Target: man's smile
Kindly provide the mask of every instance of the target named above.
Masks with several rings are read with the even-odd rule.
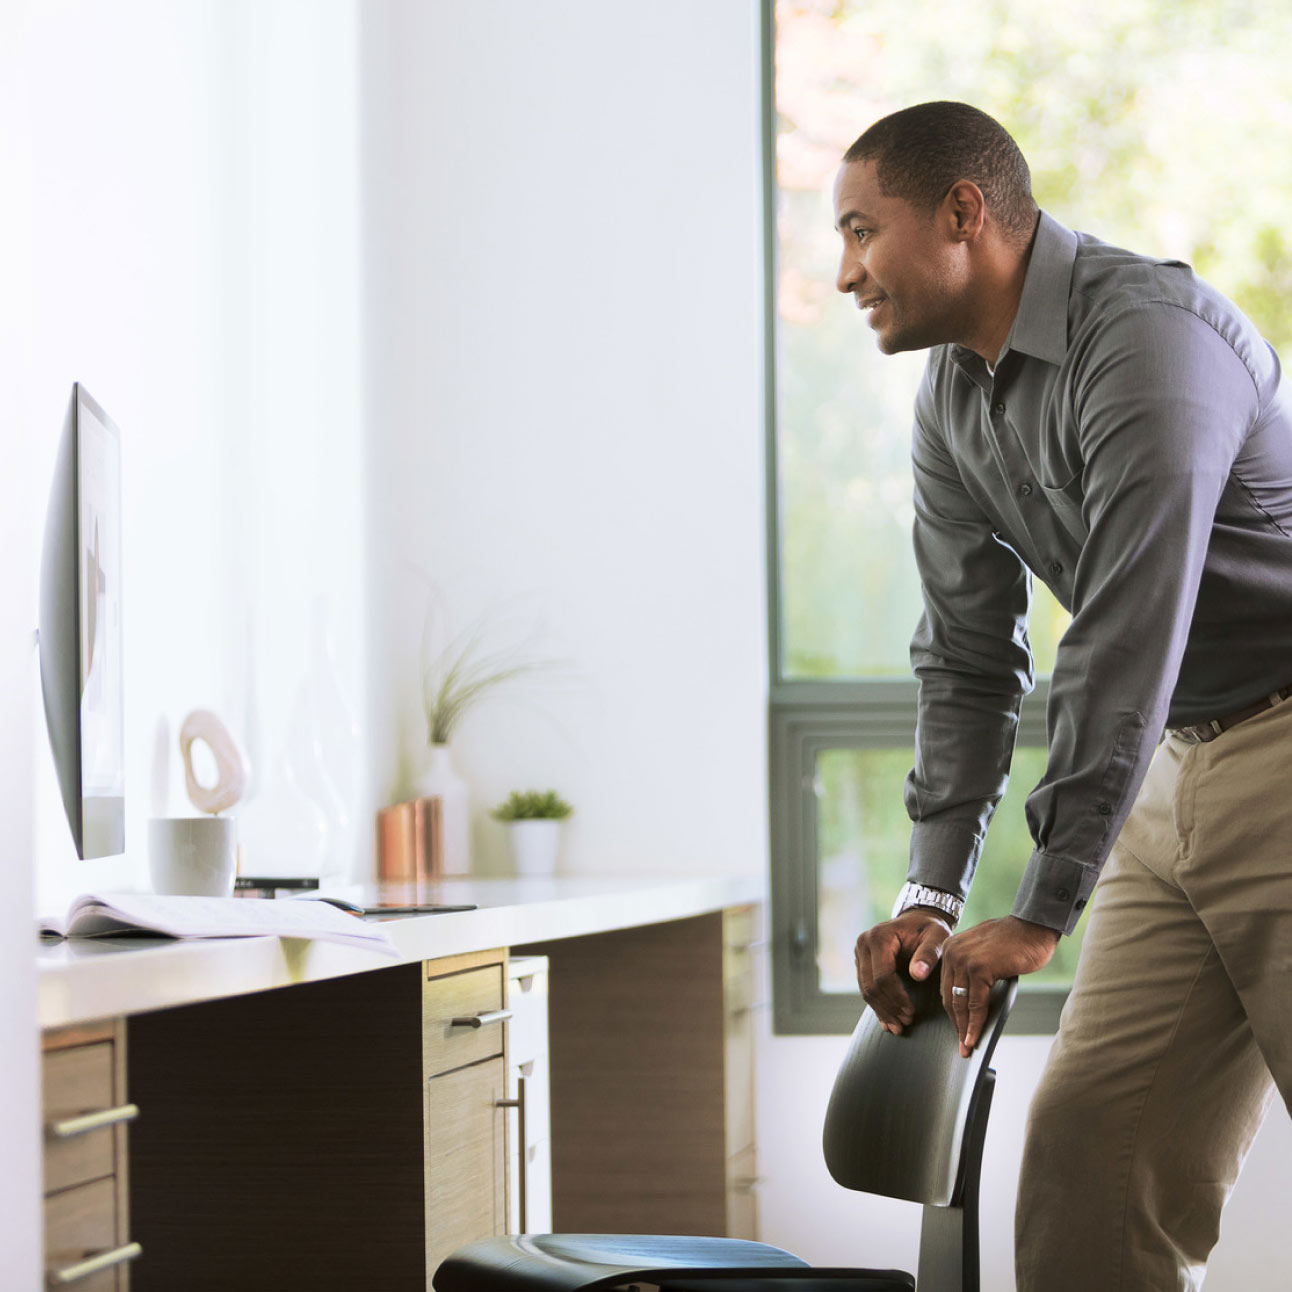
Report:
[[[857,298],[857,308],[869,315],[868,322],[874,323],[875,311],[887,301],[887,297],[882,295],[863,298]]]

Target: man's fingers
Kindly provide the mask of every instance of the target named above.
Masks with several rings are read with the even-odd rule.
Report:
[[[899,1033],[910,1020],[911,1010],[909,1000],[899,978],[897,962],[901,947],[898,937],[873,929],[859,938],[856,949],[856,959],[859,987],[863,997],[887,1030]]]
[[[942,1002],[959,1036],[961,1055],[967,1057],[981,1039],[989,1007],[991,985],[1001,978],[1037,971],[1050,961],[1060,937],[1059,931],[1010,916],[989,920],[946,940],[942,962]]]
[[[991,980],[963,978],[958,982],[944,983],[943,1004],[956,1029],[960,1044],[960,1057],[969,1057],[981,1036],[983,1024],[989,1011]]]
[[[856,943],[854,957],[861,994],[888,1032],[899,1033],[914,1020],[915,1011],[907,986],[911,978],[920,981],[931,977],[941,957],[941,947],[951,932],[941,914],[913,909],[862,934]]]
[[[873,967],[870,950],[870,941],[867,935],[862,935],[857,941],[855,953],[857,972],[858,986],[864,1000],[870,1003],[876,995]]]
[[[945,931],[939,930],[932,936],[926,935],[912,955],[910,966],[911,978],[921,981],[929,977],[941,958],[946,938]]]
[[[896,945],[881,947],[872,944],[867,947],[865,957],[868,969],[868,988],[862,994],[880,1020],[890,1031],[900,1032],[909,1019],[909,1001],[900,983],[897,972]]]
[[[963,978],[956,982],[952,974],[944,970],[941,993],[943,1008],[957,1028],[957,1033],[961,1034],[961,1019],[966,1013],[968,989]]]
[[[981,1038],[983,1025],[989,1012],[989,986],[979,995],[970,995],[967,1013],[968,1022],[963,1038],[966,1058]]]

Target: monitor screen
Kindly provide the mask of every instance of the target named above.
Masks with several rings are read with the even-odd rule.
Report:
[[[54,474],[42,556],[40,654],[47,724],[63,800],[79,857],[120,855],[124,850],[124,731],[121,574],[121,456],[119,431],[79,382],[73,389]]]

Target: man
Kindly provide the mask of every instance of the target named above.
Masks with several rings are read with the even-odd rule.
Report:
[[[899,1034],[913,1016],[901,975],[925,979],[941,961],[941,995],[967,1053],[978,1041],[992,981],[1041,968],[1092,903],[1077,977],[1030,1119],[1020,1185],[1016,1254],[1019,1292],[1198,1288],[1223,1205],[1275,1089],[1292,1105],[1292,638],[1292,415],[1275,355],[1237,308],[1179,263],[1133,255],[1067,229],[1036,208],[1025,159],[994,120],[965,104],[929,103],[901,111],[875,124],[847,151],[835,185],[836,225],[844,241],[838,289],[855,297],[885,353],[932,347],[914,412],[915,546],[926,606],[911,647],[920,689],[916,760],[905,791],[913,826],[909,877],[892,919],[861,935],[855,955],[862,994],[888,1029]],[[1050,685],[1048,769],[1026,805],[1034,846],[1012,913],[953,934],[991,814],[1004,789],[1021,700],[1033,677],[1025,629],[1031,570],[1072,614]]]

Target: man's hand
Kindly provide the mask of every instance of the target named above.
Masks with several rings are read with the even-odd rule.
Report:
[[[887,1031],[898,1034],[914,1019],[914,1010],[899,973],[906,970],[917,982],[927,979],[936,967],[951,933],[951,927],[941,912],[929,908],[911,907],[892,920],[882,923],[859,936],[855,948],[856,973],[861,993]]]
[[[958,1030],[961,1057],[968,1057],[980,1039],[982,1026],[987,1016],[989,991],[993,983],[1002,978],[1028,974],[1045,966],[1052,958],[1060,937],[1059,931],[1011,916],[989,920],[950,937],[941,946],[943,968],[941,982],[942,1004]]]

